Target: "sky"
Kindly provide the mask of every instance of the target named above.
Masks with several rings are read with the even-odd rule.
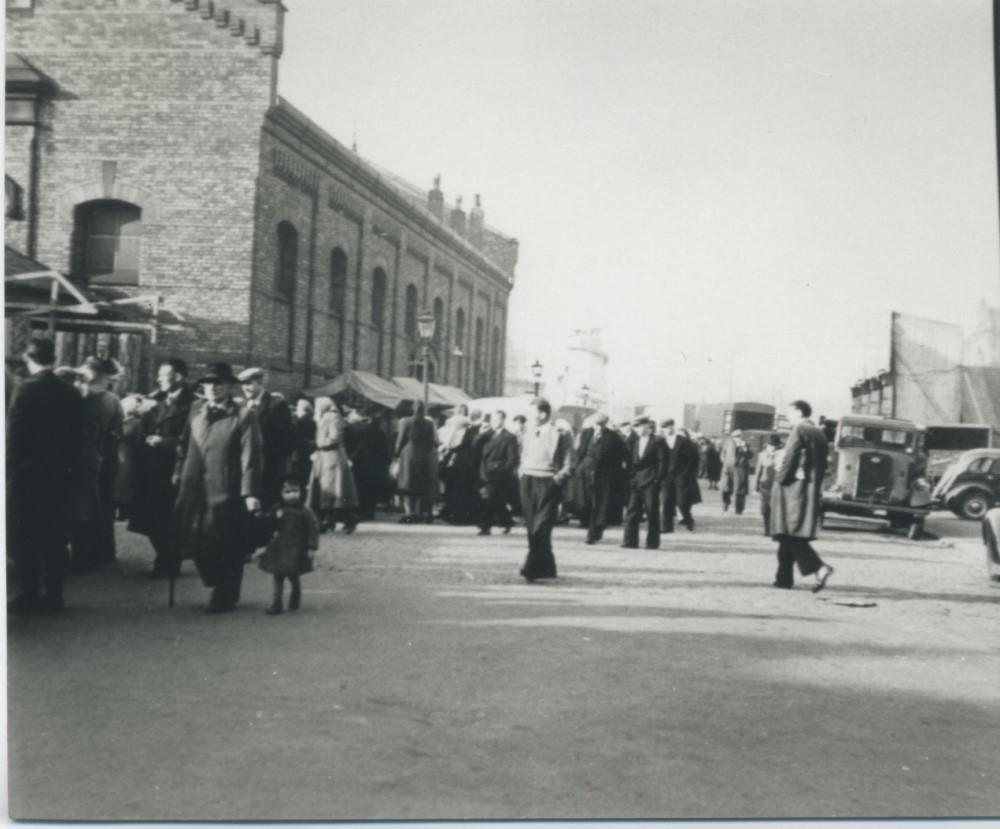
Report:
[[[288,11],[278,91],[345,144],[356,138],[359,154],[428,189],[439,172],[447,200],[482,194],[487,223],[520,240],[520,258],[510,303],[509,340],[529,359],[555,366],[572,328],[600,327],[609,356],[608,385],[617,398],[679,411],[682,403],[805,398],[831,416],[849,409],[852,382],[885,366],[890,311],[969,324],[981,299],[1000,305],[1000,257],[990,0],[292,0],[285,0]]]

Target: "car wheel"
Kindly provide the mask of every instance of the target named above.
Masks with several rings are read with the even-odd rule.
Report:
[[[986,492],[975,490],[964,494],[957,505],[959,516],[967,520],[981,520],[989,509],[992,507],[992,499]]]

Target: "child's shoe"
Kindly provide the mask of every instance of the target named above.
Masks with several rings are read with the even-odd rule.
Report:
[[[293,590],[290,595],[289,602],[289,610],[292,611],[299,609],[301,601],[301,590]]]
[[[265,612],[268,615],[277,615],[283,613],[283,607],[281,598],[276,598],[271,605]]]

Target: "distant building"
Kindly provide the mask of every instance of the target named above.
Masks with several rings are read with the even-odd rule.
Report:
[[[973,327],[967,336],[960,325],[895,313],[891,315],[888,336],[889,349],[888,365],[876,374],[858,381],[852,388],[852,413],[900,418],[924,424],[967,423],[984,423],[1000,427],[1000,311],[982,303]]]

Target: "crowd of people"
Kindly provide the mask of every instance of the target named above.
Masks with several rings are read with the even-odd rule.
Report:
[[[227,363],[215,363],[191,382],[183,359],[166,359],[157,367],[155,394],[118,396],[112,391],[118,368],[113,360],[90,356],[80,367],[55,367],[53,341],[36,336],[23,354],[28,376],[9,403],[7,435],[8,549],[17,569],[21,593],[9,605],[10,612],[31,613],[63,609],[65,573],[95,571],[115,560],[115,519],[149,539],[152,555],[150,578],[174,580],[185,557],[193,560],[204,583],[213,590],[205,611],[227,613],[237,606],[245,564],[260,547],[259,566],[274,577],[275,593],[269,614],[284,612],[284,580],[290,582],[289,610],[301,606],[300,576],[312,569],[311,558],[322,532],[353,533],[360,522],[373,520],[377,506],[395,502],[405,524],[441,521],[478,528],[478,534],[509,533],[519,514],[527,530],[528,553],[520,573],[528,582],[557,577],[551,530],[560,522],[579,521],[589,546],[601,543],[606,527],[622,525],[624,548],[638,548],[643,523],[645,548],[657,549],[676,523],[693,533],[700,478],[721,489],[723,509],[743,513],[752,479],[760,494],[764,531],[779,540],[779,567],[774,586],[791,587],[794,561],[804,575],[815,573],[819,590],[832,572],[807,543],[815,536],[825,450],[823,432],[811,424],[808,404],[798,400],[789,410],[793,427],[787,447],[774,435],[752,471],[753,453],[738,429],[718,444],[665,420],[658,424],[646,416],[616,423],[598,411],[576,428],[554,415],[546,399],[533,400],[528,417],[457,407],[447,416],[432,417],[417,400],[393,412],[372,404],[346,405],[328,397],[287,399],[266,387],[265,371],[251,367],[236,375]]]

